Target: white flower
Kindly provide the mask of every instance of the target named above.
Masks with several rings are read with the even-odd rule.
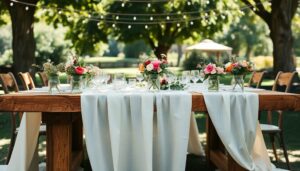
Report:
[[[147,71],[152,71],[154,67],[152,63],[150,65],[149,63],[146,67]]]

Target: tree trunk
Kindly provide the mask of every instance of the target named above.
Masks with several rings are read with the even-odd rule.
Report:
[[[180,65],[180,61],[183,55],[182,47],[183,46],[179,44],[177,45],[178,53],[178,57],[176,66],[178,67]]]
[[[295,64],[292,53],[293,41],[291,26],[292,18],[291,10],[291,6],[287,3],[284,1],[278,1],[274,3],[272,3],[272,12],[271,23],[269,24],[270,32],[270,36],[272,40],[273,44],[273,59],[274,57],[273,66],[275,74],[279,71],[289,72],[294,71],[295,71]]]
[[[247,45],[246,53],[245,56],[247,61],[250,61],[250,57],[252,50],[252,45]]]
[[[33,63],[35,63],[35,52],[34,27],[34,19],[35,7],[23,5],[24,4],[13,3],[13,6],[10,6],[11,1],[5,0],[6,4],[9,10],[10,15],[12,24],[12,29],[13,39],[12,43],[13,53],[13,71],[15,75],[19,72],[24,72],[28,71]],[[28,0],[25,2],[37,4],[37,0]]]
[[[163,54],[167,55],[168,50],[169,50],[171,45],[164,45],[160,44],[154,48],[154,53],[158,59],[161,59],[162,58],[161,54]]]

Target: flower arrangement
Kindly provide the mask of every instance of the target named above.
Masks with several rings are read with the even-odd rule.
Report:
[[[145,76],[143,77],[152,78],[158,78],[158,76],[162,76],[164,73],[168,73],[167,68],[168,67],[167,56],[163,54],[162,55],[162,59],[149,59],[149,58],[144,61],[144,62],[139,65],[139,71]]]
[[[224,69],[225,68],[216,66],[216,64],[209,63],[208,65],[204,66],[204,70],[203,71],[205,75],[205,79],[212,75],[221,75],[225,74]]]
[[[167,74],[169,72],[167,69],[168,65],[167,56],[161,53],[162,59],[153,59],[149,58],[139,65],[139,70],[143,75],[146,80],[148,80],[149,89],[158,90],[160,89],[160,83],[159,76],[163,76],[163,74]]]
[[[83,60],[84,59],[79,59],[78,57],[74,56],[71,59],[70,58],[66,64],[65,69],[67,74],[70,75],[74,76],[79,75],[77,76],[84,75],[87,73],[87,69],[85,68],[85,64]]]
[[[245,60],[241,61],[235,62],[230,62],[225,65],[225,71],[228,73],[230,73],[234,75],[244,75],[248,73],[253,71],[253,65],[252,63]]]
[[[63,72],[65,71],[65,67],[63,63],[57,64],[59,65],[54,65],[53,62],[52,63],[50,59],[48,59],[46,63],[43,64],[43,67],[44,71],[48,76],[49,77],[54,76],[58,76],[59,72]]]

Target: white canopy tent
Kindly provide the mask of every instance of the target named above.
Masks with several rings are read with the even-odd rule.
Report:
[[[217,59],[218,62],[220,57],[221,53],[226,53],[231,56],[232,48],[215,42],[209,39],[205,39],[199,43],[196,44],[188,47],[185,49],[185,53],[186,53],[190,51],[200,51],[212,53],[216,53]]]

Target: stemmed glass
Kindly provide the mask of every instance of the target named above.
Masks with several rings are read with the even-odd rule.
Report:
[[[191,78],[194,84],[195,86],[197,82],[200,78],[200,74],[199,70],[192,70],[191,73]]]
[[[136,79],[138,80],[139,84],[140,86],[141,84],[141,82],[144,78],[143,74],[139,72],[136,74]]]
[[[202,83],[203,83],[203,82],[205,78],[205,74],[203,70],[202,70],[200,71],[199,72],[199,78]]]
[[[191,72],[189,71],[182,71],[181,82],[183,84],[188,84],[190,82],[191,76]]]
[[[172,73],[168,73],[166,74],[166,78],[167,80],[169,85],[168,90],[170,90],[171,84],[176,80],[176,76]]]

